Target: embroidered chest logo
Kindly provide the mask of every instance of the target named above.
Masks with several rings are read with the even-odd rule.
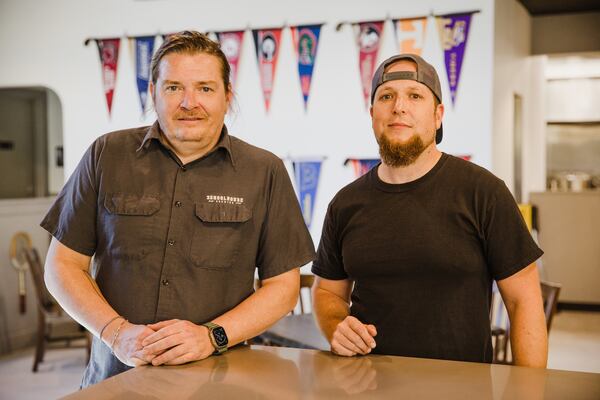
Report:
[[[209,203],[213,203],[230,204],[240,205],[244,203],[244,199],[243,197],[239,197],[222,195],[207,195],[206,198]]]

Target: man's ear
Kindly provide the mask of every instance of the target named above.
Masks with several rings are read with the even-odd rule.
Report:
[[[374,107],[370,106],[369,111],[371,118],[373,117],[373,108]]]
[[[436,129],[439,129],[442,123],[442,121],[445,109],[443,104],[441,103],[437,105],[435,112],[436,125]]]

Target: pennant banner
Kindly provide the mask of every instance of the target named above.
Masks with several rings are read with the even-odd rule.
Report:
[[[266,110],[268,113],[272,93],[279,49],[282,28],[273,29],[253,30],[253,34],[258,64],[259,72],[264,98]]]
[[[298,69],[305,112],[307,107],[314,65],[316,60],[319,37],[320,33],[321,25],[308,25],[293,27],[291,29],[294,45],[298,60]]]
[[[358,29],[357,42],[359,49],[359,68],[364,98],[367,109],[369,108],[370,100],[371,82],[376,66],[378,51],[380,46],[382,33],[383,29],[384,21],[379,21],[375,22],[363,22],[358,24]]]
[[[242,44],[243,42],[244,31],[230,31],[226,32],[216,32],[217,39],[220,44],[221,49],[225,55],[231,67],[230,79],[232,88],[235,88],[235,83],[237,79],[237,74],[239,62],[241,55]]]
[[[103,86],[108,108],[109,116],[111,112],[113,96],[116,83],[118,58],[119,52],[120,38],[115,38],[113,39],[95,39],[98,47],[100,59],[102,66],[102,72]]]
[[[360,177],[369,171],[379,163],[381,159],[348,159],[344,162],[344,166],[350,162],[352,164],[356,178]]]
[[[301,161],[297,160],[293,162],[294,175],[300,204],[303,217],[308,228],[310,228],[312,219],[321,166],[323,160]]]
[[[398,45],[398,50],[399,54],[406,53],[421,55],[425,43],[425,39],[427,23],[427,17],[419,17],[421,18],[399,19],[393,21],[394,24],[396,40]]]
[[[446,70],[450,89],[450,93],[453,106],[455,102],[460,75],[463,59],[468,37],[468,34],[472,13],[466,14],[454,14],[436,17],[442,46],[444,50]]]
[[[142,113],[143,114],[146,108],[148,93],[148,88],[151,77],[151,61],[153,53],[155,40],[155,36],[144,36],[142,37],[136,37],[131,39],[133,46],[135,58],[135,71],[138,91]]]

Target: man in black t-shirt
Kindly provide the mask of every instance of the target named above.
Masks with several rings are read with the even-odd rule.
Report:
[[[543,253],[532,240],[512,196],[503,182],[485,169],[439,151],[436,145],[442,138],[443,107],[439,79],[434,68],[419,56],[405,54],[392,57],[380,65],[373,78],[371,97],[372,126],[380,148],[382,163],[338,193],[329,205],[317,257],[312,269],[317,277],[313,290],[315,313],[320,327],[331,344],[332,352],[344,356],[373,353],[479,362],[492,362],[492,352],[489,313],[493,280],[497,283],[510,317],[513,357],[517,365],[545,367],[547,359],[547,336],[538,274],[534,263]]]

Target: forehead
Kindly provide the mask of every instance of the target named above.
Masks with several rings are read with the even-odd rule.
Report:
[[[182,79],[182,77],[190,77],[195,76],[201,80],[212,79],[219,80],[221,72],[221,67],[220,60],[214,55],[203,53],[184,53],[174,52],[166,55],[162,58],[159,64],[159,79],[166,79],[173,80]]]

